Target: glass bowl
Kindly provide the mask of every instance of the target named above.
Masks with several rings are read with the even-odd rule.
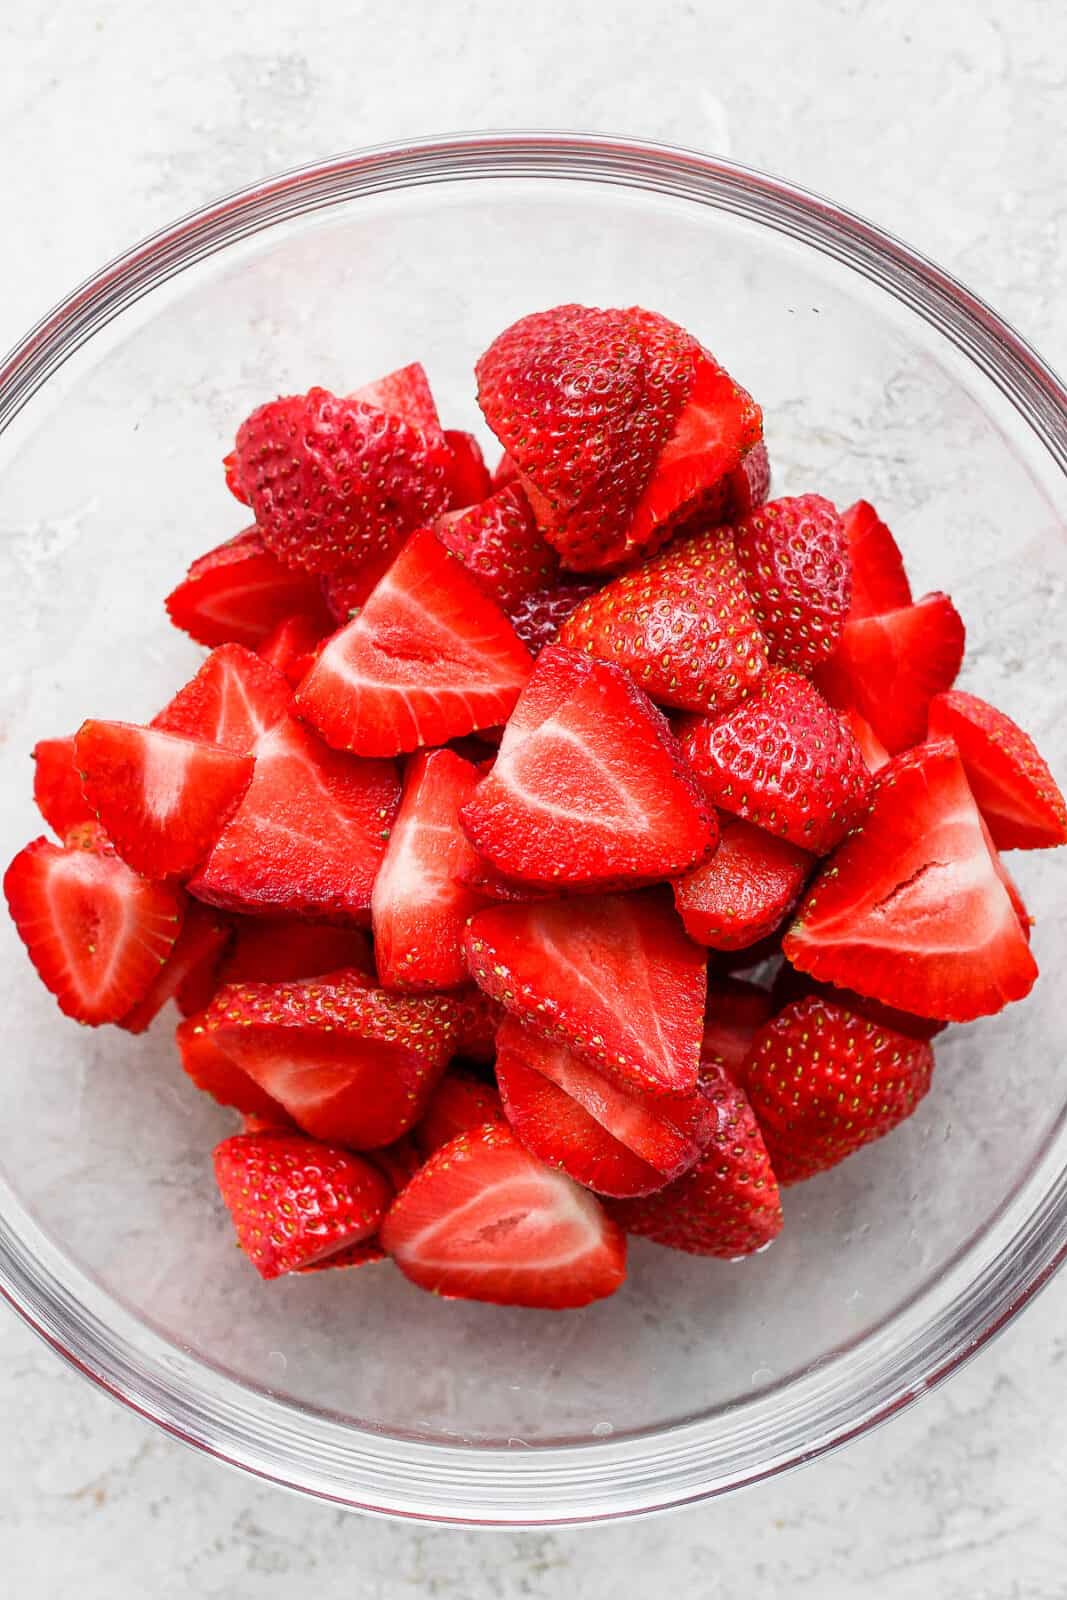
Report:
[[[1028,726],[1062,776],[1067,767],[1062,610],[1067,567],[1067,393],[1034,353],[987,308],[935,267],[865,222],[787,184],[700,155],[600,137],[514,134],[447,138],[346,156],[263,183],[180,222],[105,269],[42,322],[0,369],[0,572],[7,603],[1,651],[3,859],[38,832],[27,752],[37,737],[70,731],[87,715],[148,718],[195,668],[200,652],[165,623],[161,600],[193,556],[243,526],[218,464],[242,415],[265,397],[321,383],[341,391],[416,357],[427,364],[448,425],[477,428],[472,359],[518,314],[565,300],[650,305],[695,330],[764,404],[777,491],[873,498],[899,535],[917,587],[951,590],[971,632],[964,680]],[[211,1180],[210,1150],[233,1120],[183,1080],[166,1017],[144,1038],[74,1027],[38,984],[5,917],[2,929],[2,1014],[9,1020],[0,1123],[0,1285],[30,1323],[87,1376],[178,1437],[265,1478],[347,1506],[444,1522],[530,1524],[615,1518],[721,1493],[812,1457],[894,1413],[977,1350],[1048,1278],[1067,1250],[1063,861],[1016,853],[1011,862],[1037,921],[1033,942],[1045,974],[1026,1003],[940,1040],[934,1089],[911,1123],[830,1174],[786,1193],[786,1230],[767,1253],[741,1264],[711,1263],[635,1242],[630,1283],[617,1298],[574,1314],[535,1313],[429,1299],[387,1266],[264,1285],[238,1254]]]

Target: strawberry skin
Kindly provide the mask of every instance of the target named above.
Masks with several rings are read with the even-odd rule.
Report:
[[[559,1172],[551,1171],[529,1154],[506,1127],[491,1125],[462,1134],[437,1151],[394,1201],[380,1229],[380,1241],[405,1276],[420,1287],[445,1297],[546,1309],[578,1308],[614,1293],[625,1279],[626,1251],[624,1236],[595,1198]]]
[[[516,633],[534,657],[558,640],[561,628],[573,611],[602,586],[596,581],[571,581],[535,591],[526,595],[511,612],[510,618]]]
[[[71,828],[93,820],[93,812],[82,792],[81,781],[75,762],[75,745],[74,736],[40,740],[33,748],[34,773],[33,788],[34,800],[42,817],[62,840]]]
[[[439,516],[433,527],[439,539],[480,582],[487,593],[508,614],[529,594],[553,586],[559,576],[559,557],[540,535],[528,500],[520,486],[513,483],[476,505]]]
[[[480,445],[474,434],[461,430],[445,429],[444,435],[450,456],[447,475],[452,504],[456,509],[473,506],[489,498],[495,490]]]
[[[295,1128],[295,1124],[281,1104],[235,1063],[206,1030],[201,1015],[192,1015],[177,1026],[175,1038],[180,1064],[191,1082],[221,1105],[234,1109],[271,1127]]]
[[[673,884],[675,903],[689,937],[704,945],[723,950],[744,949],[774,931],[795,903],[814,860],[810,854],[787,841],[737,818],[725,816],[721,821],[718,846],[710,860]]]
[[[738,523],[734,530],[734,542],[741,571],[772,661],[807,674],[832,654],[843,628],[851,600],[851,577],[847,541],[837,509],[822,496],[811,494],[768,502]]]
[[[434,1088],[422,1118],[413,1131],[414,1141],[425,1157],[461,1134],[491,1123],[503,1123],[506,1119],[498,1090],[470,1071],[453,1066]]]
[[[214,649],[194,676],[152,720],[152,728],[217,745],[238,754],[252,753],[258,740],[287,713],[292,698],[290,686],[272,665],[241,644],[229,643]]]
[[[964,691],[947,691],[934,697],[930,704],[928,734],[931,739],[952,738],[958,748],[972,793],[987,823],[993,842],[1000,849],[1053,847],[1067,842],[1067,803],[1032,739],[1002,711]]]
[[[889,529],[869,502],[861,500],[849,507],[841,516],[851,564],[852,591],[848,620],[853,621],[912,605],[912,595],[901,553]]]
[[[473,984],[469,984],[466,988],[452,993],[449,997],[456,1009],[458,1017],[456,1047],[456,1054],[478,1063],[488,1065],[492,1063],[495,1057],[497,1031],[506,1013],[500,1003]]]
[[[439,449],[443,444],[445,437],[428,377],[421,363],[415,362],[361,386],[349,394],[348,398],[398,417],[421,435],[427,444]]]
[[[194,561],[182,583],[167,597],[166,607],[172,623],[204,646],[215,647],[232,641],[256,650],[284,618],[296,614],[307,615],[326,631],[331,621],[316,577],[293,571],[282,564],[267,548],[258,529],[254,527]]]
[[[771,482],[771,468],[765,441],[761,438],[743,454],[740,463],[726,479],[727,497],[724,507],[723,521],[733,523],[748,515],[767,501]]]

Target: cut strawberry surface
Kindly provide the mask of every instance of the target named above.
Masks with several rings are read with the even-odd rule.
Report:
[[[256,914],[285,914],[366,923],[369,919],[371,891],[400,798],[399,782],[393,762],[359,760],[330,749],[302,724],[286,716],[264,735],[257,744],[253,779],[243,800],[190,887],[198,897],[223,908]]]
[[[1003,712],[972,694],[950,690],[934,697],[929,706],[929,738],[952,737],[959,751],[971,790],[997,847],[1033,849],[1060,845],[1067,842],[1067,803],[1032,739]]]
[[[33,787],[34,801],[43,818],[62,840],[72,827],[93,820],[93,812],[82,792],[81,779],[75,761],[73,736],[38,741],[33,750],[34,770]]]
[[[435,744],[506,721],[531,670],[531,658],[499,607],[485,595],[477,580],[441,544],[432,531],[426,528],[409,540],[358,616],[328,642],[295,697],[298,709],[332,745],[368,756],[392,755]]]
[[[420,1150],[427,1156],[459,1135],[491,1123],[501,1123],[506,1120],[498,1089],[469,1071],[453,1066],[434,1088],[422,1118],[414,1130],[413,1137]]]
[[[239,754],[252,753],[259,738],[287,713],[292,699],[290,687],[273,665],[242,645],[233,643],[215,648],[195,675],[152,720],[152,728],[214,744]]]
[[[213,744],[131,724],[90,720],[83,724],[75,739],[75,757],[82,779],[83,792],[120,856],[138,872],[156,879],[189,874],[207,855],[251,784],[253,759]]]
[[[948,740],[921,745],[885,766],[874,781],[873,804],[864,826],[848,839],[812,885],[782,946],[788,959],[802,971],[921,1016],[961,1022],[996,1011],[1029,992],[1038,972],[993,854],[955,746]]]
[[[506,1014],[500,1003],[473,984],[448,996],[457,1010],[458,1022],[455,1054],[478,1063],[489,1065],[495,1059],[496,1037],[500,1024]]]
[[[658,892],[490,907],[473,917],[466,936],[469,968],[476,982],[513,1014],[569,1046],[585,1061],[622,1083],[646,1092],[685,1095],[695,1087],[706,989],[706,957],[686,936],[666,897]]]
[[[314,619],[301,614],[284,618],[262,644],[259,653],[263,660],[272,666],[294,687],[305,677],[312,665],[319,646],[326,635]]]
[[[735,817],[722,817],[718,845],[710,860],[676,882],[673,887],[676,906],[690,938],[712,948],[730,950],[746,948],[773,931],[793,906],[813,864],[812,855],[787,841]]]
[[[732,523],[748,515],[767,501],[771,482],[771,468],[765,441],[761,439],[742,455],[739,465],[727,476],[723,521]]]
[[[436,1152],[392,1204],[379,1232],[382,1244],[405,1275],[419,1286],[444,1297],[550,1309],[578,1308],[616,1292],[625,1278],[625,1237],[595,1198],[559,1172],[551,1171],[529,1154],[508,1128],[493,1125],[462,1134]]]
[[[351,393],[348,398],[398,417],[421,434],[428,443],[440,447],[445,437],[428,377],[421,363],[415,362],[362,386]]]
[[[849,507],[841,516],[850,557],[852,573],[852,593],[849,615],[851,621],[910,606],[912,602],[912,594],[900,551],[889,529],[869,502],[861,500]]]
[[[736,524],[733,533],[738,562],[772,661],[800,672],[810,672],[833,653],[844,626],[851,599],[850,561],[845,531],[835,507],[822,496],[811,494],[775,500],[764,505]]]
[[[742,1067],[756,1034],[773,1013],[772,999],[767,990],[743,980],[716,976],[709,981],[704,1030],[700,1055],[700,1073],[703,1080],[720,1068],[743,1085]]]
[[[879,771],[891,758],[889,753],[864,717],[853,708],[844,708],[840,713],[842,722],[852,734],[862,755],[868,770],[873,774]]]
[[[519,470],[515,462],[505,451],[500,457],[491,475],[491,487],[494,492],[510,483],[515,482],[519,477]]]
[[[267,548],[258,529],[252,528],[194,561],[182,583],[167,597],[166,607],[173,624],[209,648],[234,641],[256,650],[285,618],[295,614],[308,615],[327,630],[332,622],[315,577],[288,569]]]
[[[477,505],[442,515],[434,522],[434,530],[442,543],[477,578],[488,595],[508,614],[528,595],[554,585],[559,575],[559,558],[540,533],[528,500],[519,484],[511,484]]]
[[[179,1059],[183,1069],[194,1085],[222,1105],[239,1111],[247,1117],[256,1118],[261,1126],[295,1128],[295,1124],[283,1106],[251,1077],[219,1046],[205,1029],[202,1015],[194,1014],[178,1025],[175,1037]]]
[[[205,975],[212,975],[231,936],[231,929],[210,909],[192,901],[186,906],[180,932],[171,952],[145,994],[120,1021],[119,1025],[127,1031],[136,1034],[145,1031],[170,999],[178,999],[180,1005],[182,991],[190,993],[192,985],[204,981]]]
[[[480,444],[474,435],[466,431],[446,429],[444,435],[450,455],[447,476],[453,506],[459,509],[475,505],[489,498],[494,490],[494,485],[486,466]]]
[[[535,591],[525,596],[509,615],[516,633],[534,657],[558,640],[561,628],[567,619],[582,602],[597,592],[601,585],[598,581],[571,581]]]
[[[265,917],[241,920],[236,929],[232,948],[222,965],[219,974],[220,984],[283,983],[320,976],[342,969],[357,969],[372,978],[376,976],[373,955],[367,934],[360,928],[302,921],[298,919]]]

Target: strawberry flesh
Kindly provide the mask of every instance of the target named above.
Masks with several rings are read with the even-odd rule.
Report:
[[[724,816],[721,820],[718,846],[710,860],[674,883],[673,888],[676,906],[691,939],[715,949],[736,950],[750,946],[775,930],[795,902],[814,861],[810,854],[787,841],[738,818]]]
[[[262,659],[274,667],[293,688],[304,678],[312,666],[319,647],[326,635],[313,618],[302,615],[295,615],[283,619],[263,643],[259,652]]]
[[[703,1036],[700,1054],[700,1073],[702,1081],[722,1069],[743,1086],[743,1064],[756,1034],[773,1013],[772,999],[767,990],[745,980],[715,976],[709,983]]]
[[[861,500],[849,507],[841,516],[851,562],[852,594],[848,620],[852,621],[909,606],[912,602],[912,594],[900,551],[889,529],[869,502]]]
[[[351,392],[348,398],[398,417],[419,433],[428,444],[439,448],[443,445],[445,437],[428,377],[421,363],[413,362]]]
[[[414,1129],[413,1138],[425,1157],[461,1134],[494,1122],[503,1123],[506,1119],[498,1090],[471,1071],[453,1066],[434,1088],[422,1118]]]
[[[308,615],[325,630],[331,621],[316,578],[287,568],[268,549],[258,529],[254,527],[194,561],[182,583],[167,597],[166,608],[174,625],[208,648],[234,641],[256,650],[285,618],[295,614]]]
[[[1000,849],[1019,848],[1028,849],[1045,848],[1067,843],[1067,803],[1032,739],[1004,713],[976,696],[961,691],[948,691],[934,697],[929,707],[929,738],[949,737],[955,741],[974,797],[984,817],[995,845]]]
[[[474,434],[461,430],[446,429],[443,434],[451,457],[446,471],[453,508],[463,508],[475,505],[489,498],[494,491],[494,485],[486,466],[480,445]]]
[[[75,736],[40,740],[33,748],[34,771],[33,788],[34,800],[42,817],[62,840],[71,828],[93,820],[93,812],[82,792],[81,779],[75,761]]]
[[[344,968],[355,968],[373,978],[376,970],[367,933],[359,928],[283,918],[264,918],[243,919],[236,928],[233,945],[219,971],[220,984],[283,983],[320,976]]]
[[[126,1031],[137,1034],[144,1032],[170,999],[177,998],[180,1006],[183,989],[188,996],[191,984],[207,976],[210,983],[223,951],[231,936],[231,930],[211,909],[190,901],[185,910],[181,930],[170,954],[145,994],[118,1023]]]
[[[268,662],[241,644],[229,643],[214,649],[196,674],[152,720],[151,726],[169,733],[212,743],[238,754],[252,753],[259,738],[284,717],[291,703],[291,689],[280,673]]]

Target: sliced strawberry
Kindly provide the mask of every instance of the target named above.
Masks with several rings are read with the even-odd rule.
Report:
[[[468,918],[484,902],[456,877],[461,867],[475,856],[459,825],[460,811],[479,783],[478,769],[448,749],[419,753],[408,763],[400,806],[374,886],[371,905],[377,967],[384,987],[410,991],[450,989],[468,981],[462,938]]]
[[[935,592],[910,606],[846,623],[835,654],[819,668],[816,681],[833,706],[858,709],[891,755],[924,739],[932,696],[951,687],[962,664],[965,632],[961,618],[946,595]]]
[[[683,872],[705,857],[718,834],[715,820],[666,720],[620,668],[581,656],[577,687],[539,725],[500,751],[496,763],[462,811],[463,827],[477,850],[500,873],[535,886],[596,888],[653,881]],[[562,650],[560,646],[534,671],[557,672]],[[543,690],[531,680],[533,696],[539,701]]]
[[[127,1031],[137,1034],[144,1032],[170,999],[180,997],[183,987],[207,973],[213,974],[222,952],[231,936],[231,930],[212,910],[193,901],[186,908],[180,933],[169,956],[144,995],[121,1019],[119,1025]]]
[[[813,864],[812,855],[793,844],[737,818],[724,816],[721,821],[718,846],[710,860],[673,884],[676,907],[691,938],[712,948],[734,950],[750,946],[774,930],[793,906]]]
[[[413,1138],[424,1156],[428,1156],[460,1134],[494,1122],[505,1122],[504,1110],[497,1089],[469,1070],[451,1068],[436,1086],[421,1120],[414,1130]]]
[[[374,1234],[389,1205],[390,1189],[384,1177],[367,1160],[292,1133],[268,1132],[233,1136],[216,1147],[213,1160],[218,1187],[233,1221],[240,1246],[265,1280],[321,1263]]]
[[[562,643],[622,666],[646,693],[663,704],[696,711],[721,712],[748,695],[761,680],[767,665],[765,644],[742,579],[729,532],[713,528],[675,542],[666,551],[611,582],[576,608],[559,631]]]
[[[706,989],[706,957],[699,947],[688,940],[666,896],[656,892],[490,907],[473,917],[467,932],[468,963],[475,981],[514,1015],[569,1046],[587,1063],[642,1092],[686,1094],[695,1087]]]
[[[852,578],[852,595],[848,618],[852,621],[909,606],[912,602],[912,594],[900,551],[889,529],[869,502],[861,500],[852,505],[841,516],[851,560]]]
[[[559,558],[539,533],[528,499],[519,484],[511,484],[480,503],[463,510],[448,512],[436,519],[434,529],[441,541],[479,581],[489,596],[508,614],[529,594],[553,586],[559,577]]]
[[[889,753],[864,717],[853,708],[845,708],[840,712],[841,720],[853,735],[869,771],[873,774],[879,771],[891,758]]]
[[[151,726],[170,733],[216,744],[241,755],[252,752],[259,738],[287,713],[292,698],[290,686],[272,665],[242,645],[233,643],[220,646],[209,655],[197,673],[152,720]]]
[[[295,615],[283,619],[263,643],[259,652],[264,661],[272,666],[294,687],[305,677],[312,665],[318,648],[326,635],[315,619],[304,615]]]
[[[121,861],[93,825],[73,830],[65,848],[39,837],[17,854],[4,875],[4,890],[12,919],[41,979],[65,1014],[90,1025],[118,1021],[147,993],[180,934],[185,899],[179,888],[145,881]]]
[[[948,691],[935,696],[929,707],[929,738],[951,737],[957,745],[971,790],[998,848],[1043,848],[1067,843],[1067,803],[1032,739],[1006,714],[976,696],[960,691]]]
[[[90,720],[84,723],[75,738],[75,755],[86,797],[120,856],[137,871],[155,879],[188,874],[206,857],[251,784],[253,759],[213,744],[131,724]]]
[[[842,521],[832,503],[816,493],[770,501],[739,522],[733,532],[738,562],[772,661],[807,674],[833,653],[848,615],[851,596],[851,579],[848,547]]]
[[[191,885],[193,893],[210,903],[236,911],[329,918],[366,923],[369,919],[371,890],[399,801],[400,786],[393,762],[357,760],[330,749],[300,723],[284,717],[257,744],[253,780],[239,808]]]
[[[423,1155],[410,1134],[405,1134],[387,1146],[376,1150],[367,1157],[388,1179],[394,1193],[398,1193],[412,1179],[423,1164]]]
[[[955,746],[945,741],[921,745],[890,762],[874,781],[872,808],[864,826],[847,840],[812,885],[782,946],[788,959],[802,971],[921,1016],[961,1022],[996,1011],[1029,992],[1038,972],[996,863]]]
[[[703,1256],[736,1259],[765,1248],[779,1233],[783,1222],[778,1184],[761,1131],[746,1096],[724,1069],[710,1069],[700,1089],[714,1118],[712,1135],[705,1154],[692,1169],[668,1187],[646,1197],[609,1203],[609,1212],[626,1232],[642,1236],[664,1246]]]
[[[525,596],[511,612],[511,621],[517,635],[536,658],[543,650],[557,641],[562,625],[580,604],[598,591],[601,586],[600,581],[580,581],[576,580],[535,591]]]
[[[173,624],[209,648],[233,641],[255,650],[285,617],[295,614],[309,615],[327,629],[331,621],[315,577],[290,570],[268,551],[259,530],[254,527],[194,561],[182,583],[167,597],[166,607]]]
[[[625,1278],[625,1238],[594,1197],[562,1174],[550,1171],[528,1153],[505,1126],[492,1125],[462,1134],[436,1152],[394,1202],[380,1229],[381,1242],[403,1273],[416,1284],[441,1296],[550,1309],[579,1308],[616,1291]]]
[[[295,1128],[295,1124],[283,1106],[242,1069],[214,1040],[205,1028],[203,1014],[193,1014],[177,1026],[175,1037],[179,1058],[183,1069],[195,1086],[221,1104],[256,1119],[258,1127]]]
[[[497,1031],[506,1013],[501,1005],[474,984],[449,996],[459,1012],[455,1054],[482,1064],[491,1064],[495,1057]]]
[[[82,792],[81,781],[74,759],[74,736],[40,740],[33,748],[34,771],[33,790],[34,800],[42,817],[61,839],[75,826],[93,820],[93,812]]]
[[[475,505],[489,498],[494,488],[479,442],[473,434],[460,430],[445,429],[444,435],[451,459],[447,471],[448,482],[453,506],[459,508]]]
[[[320,976],[345,968],[358,970],[373,978],[375,973],[374,961],[368,937],[363,930],[354,927],[307,922],[299,919],[264,917],[242,920],[237,927],[232,949],[219,971],[220,984],[285,983]]]
[[[519,476],[519,470],[515,462],[505,451],[499,459],[491,475],[491,489],[495,491],[517,480]]]
[[[443,444],[445,436],[441,426],[438,410],[426,372],[421,363],[415,362],[362,386],[350,394],[348,398],[398,417],[421,434],[427,442],[439,446]]]
[[[806,678],[781,668],[769,674],[755,695],[719,719],[686,719],[681,747],[715,805],[818,855],[830,851],[864,814],[869,801],[871,778],[856,742],[838,716]]]
[[[394,755],[499,724],[507,718],[531,669],[531,658],[500,609],[486,596],[475,578],[441,544],[432,531],[426,528],[411,538],[359,614],[327,643],[295,697],[300,711],[335,746],[369,756]]]
[[[393,545],[372,555],[366,555],[356,569],[338,571],[322,576],[322,591],[331,616],[337,624],[347,623],[359,612],[396,559],[397,547]]]
[[[704,1030],[700,1056],[700,1072],[703,1080],[720,1068],[737,1081],[744,1083],[741,1070],[755,1035],[773,1013],[772,1001],[768,991],[754,984],[738,979],[716,977],[709,981]]]

